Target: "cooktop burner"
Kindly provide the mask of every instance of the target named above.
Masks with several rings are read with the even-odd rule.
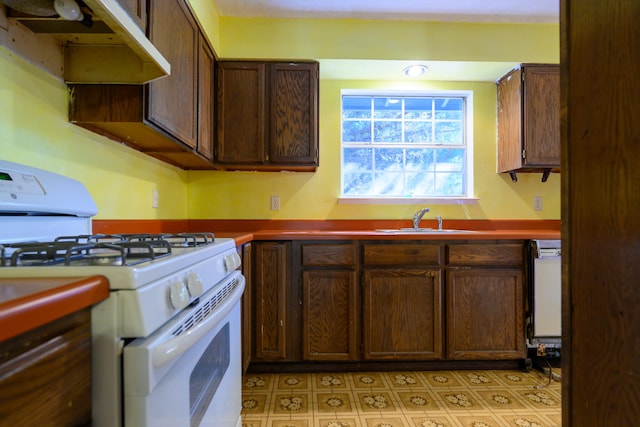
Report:
[[[130,266],[172,255],[172,248],[195,248],[213,244],[215,240],[213,233],[180,233],[176,234],[109,234],[61,236],[50,242],[37,242],[15,243],[0,245],[0,266],[10,267],[29,266],[50,266],[54,265],[75,266]]]

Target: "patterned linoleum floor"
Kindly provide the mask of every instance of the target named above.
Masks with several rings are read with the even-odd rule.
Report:
[[[561,426],[561,383],[555,380],[549,383],[548,376],[537,370],[526,373],[519,371],[496,370],[492,371],[444,371],[286,374],[247,374],[243,379],[243,400],[242,427],[468,427],[550,427]]]

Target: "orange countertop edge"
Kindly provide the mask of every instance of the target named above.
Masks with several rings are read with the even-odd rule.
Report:
[[[203,220],[93,220],[93,233],[134,233],[147,232],[151,233],[195,232],[212,232],[218,237],[233,237],[239,245],[255,240],[343,239],[434,240],[526,239],[560,239],[560,220],[444,220],[444,228],[476,231],[475,233],[434,235],[417,234],[393,234],[375,231],[381,229],[412,227],[409,219],[397,220],[376,219],[371,220]],[[437,228],[436,220],[424,218],[420,227]]]
[[[109,294],[109,283],[105,276],[92,276],[90,277],[44,278],[0,278],[0,342],[4,341],[75,312],[91,306],[107,298]],[[5,295],[12,294],[11,299]]]

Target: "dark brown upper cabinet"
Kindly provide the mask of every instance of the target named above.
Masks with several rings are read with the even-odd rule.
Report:
[[[513,181],[517,181],[517,172],[542,172],[542,182],[546,181],[550,172],[559,172],[560,164],[560,66],[551,64],[521,64],[497,81],[498,158],[497,163],[499,173],[509,173]]]
[[[315,171],[318,165],[318,80],[319,64],[314,62],[219,61],[218,65],[217,88],[217,138],[215,156],[215,163],[225,170],[294,171]]]
[[[184,169],[213,169],[214,76],[215,68],[215,57],[184,0],[168,0],[159,2],[150,2],[149,15],[149,38],[153,43],[171,63],[171,75],[143,85],[70,85],[70,104],[69,117],[71,122],[120,142],[156,158]]]
[[[118,3],[126,10],[129,15],[140,28],[144,31],[146,30],[147,18],[147,0],[117,0]]]

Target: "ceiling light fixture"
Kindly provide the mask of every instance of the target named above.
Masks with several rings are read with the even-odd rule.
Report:
[[[424,74],[428,71],[428,67],[424,65],[419,65],[416,64],[405,67],[403,70],[403,74],[408,77],[416,77]]]

